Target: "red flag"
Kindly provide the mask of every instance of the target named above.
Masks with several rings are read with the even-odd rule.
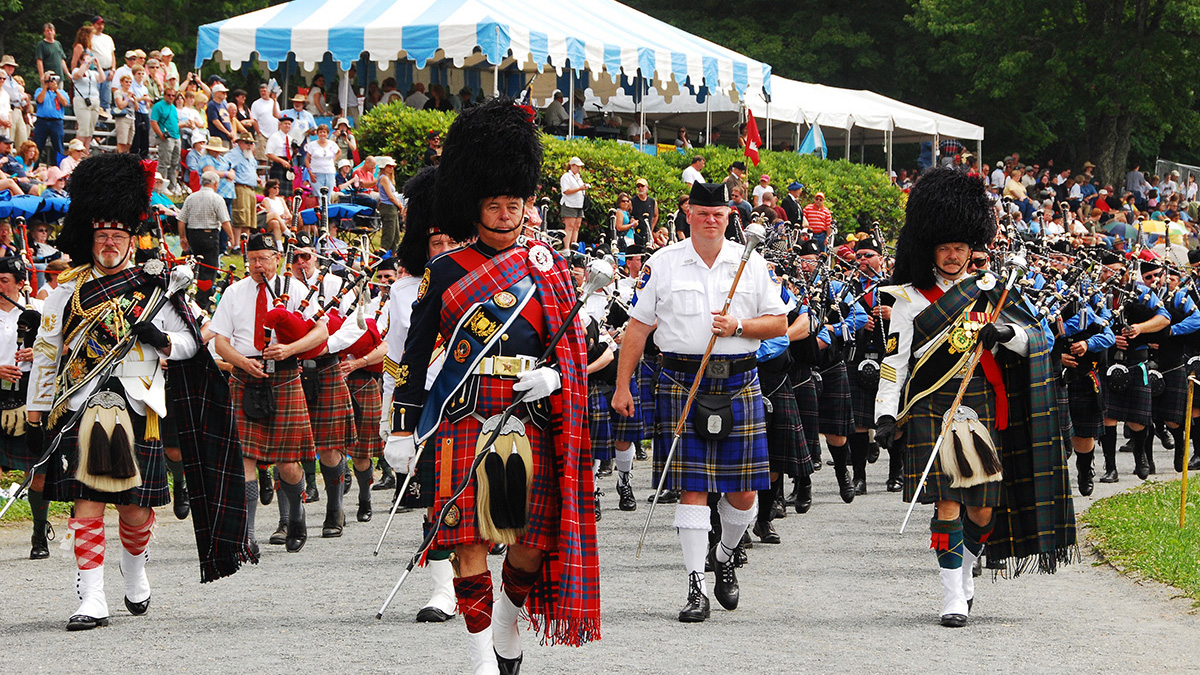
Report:
[[[746,137],[744,151],[745,156],[751,159],[754,166],[757,166],[759,162],[759,148],[762,142],[753,113],[747,109],[748,117],[746,127]]]

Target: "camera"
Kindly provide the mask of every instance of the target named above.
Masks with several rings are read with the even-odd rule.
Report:
[[[52,75],[47,78],[47,82],[58,82],[60,81],[60,77],[56,75]]]

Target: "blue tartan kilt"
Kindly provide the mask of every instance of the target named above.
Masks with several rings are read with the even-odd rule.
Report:
[[[878,386],[866,388],[859,381],[857,366],[847,367],[848,382],[852,406],[852,413],[854,426],[873,430],[875,426],[874,404]]]
[[[819,456],[820,445],[819,430],[819,403],[815,384],[807,368],[801,370],[793,369],[791,374],[793,390],[803,433],[809,453],[814,457],[814,462]]]
[[[1129,383],[1123,392],[1117,392],[1107,385],[1103,387],[1105,416],[1118,421],[1146,425],[1150,424],[1152,420],[1151,409],[1153,397],[1151,395],[1149,386],[1144,378],[1145,372],[1141,366],[1129,366]]]
[[[635,407],[634,416],[626,417],[617,412],[610,407],[608,411],[612,426],[613,440],[617,442],[639,443],[646,434],[643,425],[640,379],[637,373],[630,380],[630,387],[632,398]]]
[[[1157,397],[1153,397],[1153,419],[1157,422],[1170,422],[1182,425],[1185,420],[1185,410],[1187,406],[1187,374],[1186,367],[1180,366],[1169,370],[1162,371],[1165,387],[1163,393]]]
[[[134,428],[135,452],[142,482],[140,486],[117,493],[96,491],[75,480],[74,476],[78,460],[78,424],[65,433],[58,449],[45,465],[46,475],[44,495],[48,501],[69,502],[79,499],[117,505],[133,505],[152,508],[167,504],[170,500],[165,457],[161,440],[145,441],[146,419],[130,410],[129,414]],[[59,424],[47,431],[46,442],[51,442],[69,416],[69,412],[63,414]]]
[[[1076,437],[1085,438],[1097,438],[1102,434],[1103,428],[1104,411],[1102,407],[1103,393],[1096,390],[1095,384],[1088,378],[1068,377],[1067,387],[1068,393],[1068,403],[1071,420],[1072,432]]]
[[[771,471],[794,477],[810,475],[813,471],[812,462],[801,421],[798,407],[789,379],[785,376],[774,391],[765,393],[773,409],[767,431],[770,467]]]
[[[962,379],[953,377],[937,391],[923,398],[913,405],[904,423],[902,440],[905,449],[904,470],[904,500],[909,503],[917,489],[921,475],[942,429],[943,416],[953,402]],[[1002,481],[993,481],[967,488],[950,488],[951,479],[940,471],[940,459],[936,459],[932,466],[919,501],[924,504],[940,500],[952,501],[968,506],[996,507],[1000,505]],[[977,370],[966,391],[962,404],[974,410],[983,424],[990,429],[995,429],[994,393],[982,373]],[[999,434],[993,431],[992,437],[1002,462],[1005,453],[999,442]]]
[[[643,359],[639,364],[637,381],[640,398],[639,403],[643,429],[654,429],[655,412],[655,383],[657,379],[659,367],[654,360]]]
[[[770,465],[762,397],[756,369],[723,380],[703,379],[697,394],[734,393],[732,404],[734,426],[729,436],[719,441],[704,440],[695,433],[691,423],[686,424],[666,482],[666,487],[686,491],[721,493],[764,490],[770,487]],[[653,481],[657,483],[671,445],[676,423],[685,403],[695,375],[663,368],[659,375],[656,400],[656,418]],[[695,419],[695,405],[688,414]],[[709,362],[723,360],[715,355]]]
[[[824,371],[820,371],[825,386],[819,402],[819,430],[821,434],[848,436],[854,431],[854,423],[849,380],[844,362],[840,362]]]
[[[611,415],[619,415],[609,407],[609,400],[607,395],[595,387],[589,387],[588,396],[588,426],[593,460],[605,461],[614,458],[615,454],[614,450]]]

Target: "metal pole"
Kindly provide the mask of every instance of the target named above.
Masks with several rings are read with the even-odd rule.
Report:
[[[844,156],[845,160],[850,161],[850,156],[851,140],[852,136],[853,120],[850,124],[846,129],[845,148]]]
[[[712,120],[711,115],[711,91],[706,90],[706,95],[705,102],[706,106],[705,139],[705,145],[711,145]]]
[[[645,145],[644,136],[646,117],[644,102],[645,90],[645,77],[641,75],[639,69],[638,82],[638,90],[640,114],[640,125],[641,133],[638,140],[639,148],[643,150]]]
[[[574,102],[575,82],[573,65],[568,60],[569,76],[569,109],[568,134],[567,136],[569,140],[574,137]]]
[[[891,179],[893,164],[893,142],[894,130],[888,130],[886,138],[886,169],[889,180]]]

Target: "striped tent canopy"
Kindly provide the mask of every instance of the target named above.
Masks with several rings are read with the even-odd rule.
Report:
[[[329,55],[345,70],[364,55],[381,66],[405,59],[424,69],[426,62],[449,59],[456,67],[515,66],[526,72],[544,72],[548,67],[561,75],[565,67],[611,77],[642,75],[655,81],[700,84],[721,92],[770,92],[771,66],[746,57],[611,0],[297,0],[199,27],[196,66],[212,60],[235,64],[262,61],[273,71],[291,55],[304,67],[314,67]]]

